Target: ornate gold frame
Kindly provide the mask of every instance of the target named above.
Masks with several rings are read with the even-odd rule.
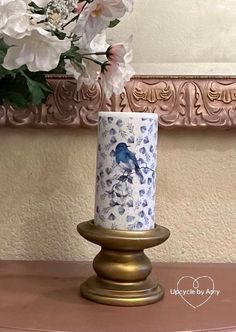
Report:
[[[166,76],[148,75],[134,76],[132,80],[126,85],[125,92],[118,96],[114,96],[110,99],[105,98],[104,94],[99,84],[92,87],[84,87],[78,92],[76,82],[72,77],[63,75],[52,75],[47,78],[55,92],[53,96],[50,96],[44,105],[23,110],[18,110],[7,105],[0,108],[0,127],[25,127],[48,128],[62,127],[77,128],[83,127],[90,128],[96,127],[98,115],[98,111],[122,111],[143,112],[157,112],[159,115],[159,121],[160,127],[167,128],[215,128],[230,129],[236,127],[236,76]]]

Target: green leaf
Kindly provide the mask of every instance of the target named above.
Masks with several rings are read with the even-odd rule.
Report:
[[[18,74],[23,70],[27,70],[27,67],[25,65],[17,69],[12,70],[8,70],[1,65],[0,66],[0,79],[7,75],[9,75],[13,77],[11,78],[15,78],[17,74]]]
[[[29,5],[32,9],[33,8],[34,13],[36,13],[42,15],[46,14],[46,8],[42,8],[37,6],[34,2],[30,2]]]
[[[18,73],[14,78],[10,75],[6,75],[5,77],[0,80],[0,104],[2,104],[5,102],[12,104],[14,106],[18,107],[23,108],[27,107],[30,103],[30,96],[26,82],[25,78]]]
[[[2,66],[0,64],[0,79],[9,74],[9,71]]]
[[[0,64],[2,64],[4,60],[6,54],[9,47],[4,41],[3,39],[4,38],[0,39]]]
[[[52,91],[48,86],[43,84],[36,81],[34,81],[28,78],[27,81],[27,85],[31,94],[32,98],[32,103],[36,105],[40,104],[41,102],[45,100],[48,95],[52,93]]]
[[[52,30],[53,35],[54,35],[60,40],[64,40],[66,36],[66,33],[63,32],[58,30],[54,30],[53,32]]]
[[[72,44],[70,49],[66,52],[62,54],[63,57],[69,59],[76,57],[80,57],[81,59],[81,55],[77,52],[79,51],[79,47],[76,46]]]
[[[12,91],[5,91],[4,95],[4,99],[3,97],[2,101],[0,97],[0,104],[3,104],[3,102],[6,102],[18,108],[26,108],[29,106],[29,102],[25,96],[18,92]]]
[[[46,99],[48,95],[52,93],[52,90],[48,85],[45,78],[44,74],[40,72],[34,73],[29,72],[25,73],[26,72],[21,72],[21,74],[25,77],[27,86],[30,94],[31,96],[31,100],[32,104],[37,105],[41,103]]]
[[[47,83],[43,72],[31,73],[24,67],[17,71],[14,75],[9,74],[0,79],[0,104],[9,103],[19,108],[25,108],[31,105],[37,105],[45,101],[48,95],[52,93],[51,89]]]
[[[120,20],[116,19],[112,21],[110,21],[109,28],[112,28],[116,26],[120,23]]]

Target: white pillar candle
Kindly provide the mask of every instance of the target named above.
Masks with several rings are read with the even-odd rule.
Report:
[[[99,117],[98,140],[97,165],[96,186],[95,211],[95,224],[105,228],[121,230],[146,230],[154,228],[155,222],[156,172],[158,121],[157,114],[147,113],[99,112]]]

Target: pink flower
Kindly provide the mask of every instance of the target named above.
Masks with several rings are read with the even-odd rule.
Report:
[[[114,44],[108,48],[106,53],[107,57],[110,62],[111,63],[116,64],[121,63],[130,62],[132,58],[132,51],[127,43],[116,43],[118,44]],[[126,59],[129,58],[129,60]]]
[[[75,8],[75,12],[78,14],[82,14],[81,13],[86,2],[87,1],[83,1],[83,2],[78,3]]]
[[[101,74],[101,84],[105,91],[106,97],[111,97],[112,93],[119,94],[123,91],[125,83],[130,80],[130,78],[134,75],[134,71],[130,64],[132,57],[132,51],[130,47],[130,42],[128,41],[123,44],[121,43],[115,44],[107,49],[107,54],[108,62],[105,64]]]
[[[109,26],[110,22],[116,19],[119,19],[124,16],[126,12],[131,10],[133,0],[95,0],[86,5],[83,11],[81,12],[80,17],[74,29],[74,33],[82,37],[86,40],[88,45],[94,37],[98,34],[102,32],[103,30]]]

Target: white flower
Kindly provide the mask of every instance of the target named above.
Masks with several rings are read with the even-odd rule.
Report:
[[[21,38],[24,36],[30,25],[30,17],[27,12],[27,8],[28,2],[23,0],[0,0],[0,33],[3,34],[16,38]]]
[[[129,81],[130,79],[134,74],[135,73],[132,67],[128,64],[124,65],[125,64],[120,64],[115,70],[111,66],[101,77],[101,85],[103,86],[105,94],[109,99],[112,95],[112,93],[118,95],[123,92],[125,84],[125,83]]]
[[[66,0],[66,4],[69,11],[74,11],[72,10],[76,9],[78,2],[78,0]]]
[[[89,55],[90,60],[86,59],[82,59],[80,66],[76,65],[73,61],[70,62],[66,61],[66,71],[68,75],[73,75],[78,82],[77,85],[79,89],[83,83],[87,85],[91,85],[95,83],[99,77],[100,71],[100,66],[92,60],[96,60],[99,58],[95,55]],[[100,34],[96,35],[89,45],[89,48],[84,48],[83,41],[81,40],[78,41],[77,45],[80,49],[80,53],[83,54],[99,52],[105,52],[109,45],[106,42],[106,35],[105,30]],[[105,55],[104,60],[105,62]]]
[[[95,84],[99,77],[99,66],[93,62],[89,60],[83,59],[82,62],[79,66],[74,63],[73,60],[66,60],[65,63],[66,74],[71,75],[77,80],[77,87],[79,90],[82,85],[83,84],[87,85],[91,85]]]
[[[121,18],[126,13],[127,9],[125,3],[121,0],[95,0],[87,5],[81,13],[79,19],[74,29],[74,33],[80,36],[84,36],[88,44],[92,41],[93,38],[103,30],[108,27],[111,21]]]
[[[123,0],[123,2],[129,14],[130,13],[131,13],[133,9],[133,0]]]
[[[79,89],[83,83],[86,85],[92,85],[98,80],[100,72],[100,65],[94,62],[93,60],[98,60],[103,62],[107,59],[105,55],[99,57],[95,55],[88,55],[91,60],[83,58],[80,66],[76,66],[73,62],[71,63],[67,63],[66,67],[67,73],[73,75],[78,81],[77,85]],[[106,33],[104,29],[101,34],[97,34],[94,38],[90,43],[88,48],[85,48],[84,40],[80,39],[76,45],[80,47],[80,54],[94,53],[99,52],[105,52],[109,45],[106,41]]]
[[[90,43],[89,48],[92,52],[99,52],[106,51],[109,46],[109,45],[106,41],[106,30],[103,30],[102,32],[96,35]]]
[[[46,7],[51,0],[33,0],[34,3],[39,7]]]
[[[83,58],[79,67],[72,63],[67,63],[67,73],[73,75],[78,81],[78,88],[80,88],[83,83],[89,85],[93,84],[97,81],[99,77],[107,97],[111,97],[112,93],[119,94],[122,92],[125,84],[134,74],[134,70],[130,65],[132,58],[132,51],[130,46],[131,38],[127,41],[128,42],[115,44],[109,47],[106,41],[105,29],[101,34],[96,35],[94,39],[90,43],[87,49],[83,48],[84,46],[83,39],[79,40],[78,45],[80,48],[80,54],[90,58],[90,59]],[[105,53],[106,55],[85,55],[89,53]],[[102,73],[100,72],[101,68],[99,64],[96,61],[103,63],[102,69]],[[108,58],[108,62],[105,66],[104,64]]]
[[[91,60],[83,59],[82,62],[83,69],[81,72],[81,74],[78,80],[77,87],[80,88],[83,83],[86,85],[93,85],[98,80],[100,72],[100,69],[98,65],[92,61]]]
[[[8,9],[7,11],[8,5],[9,2],[10,4],[11,0],[0,0],[0,29],[2,29],[5,25],[7,22],[9,14],[9,13]]]
[[[78,67],[70,60],[66,59],[65,62],[65,66],[66,74],[69,75],[74,76],[75,79],[78,80],[81,74]]]
[[[42,7],[46,7],[51,3],[58,4],[60,6],[62,4],[67,7],[69,11],[70,11],[74,10],[79,1],[80,0],[33,0],[34,3],[39,7],[44,8]],[[126,1],[128,0],[124,0]]]
[[[39,71],[49,71],[57,67],[61,54],[69,50],[71,45],[70,40],[60,40],[56,37],[51,35],[51,33],[46,31],[39,27],[31,30],[31,35],[25,37],[21,39],[15,40],[11,38],[4,38],[8,45],[15,45],[8,49],[7,53],[4,60],[3,65],[6,69],[11,70],[21,67],[22,65],[26,65],[30,71],[34,72]]]
[[[69,10],[65,1],[64,0],[58,1],[60,0],[54,0],[50,2],[47,8],[46,14],[48,23],[52,29],[58,29],[62,27],[65,23],[66,19],[67,18],[69,14]]]
[[[130,45],[130,40],[129,40],[123,44],[121,43],[115,44],[108,48],[107,53],[108,59],[108,63],[107,65],[101,74],[101,85],[103,86],[106,96],[109,97],[113,94],[111,93],[119,94],[123,91],[125,83],[130,80],[130,78],[134,75],[134,71],[130,64],[132,57],[132,51]]]

